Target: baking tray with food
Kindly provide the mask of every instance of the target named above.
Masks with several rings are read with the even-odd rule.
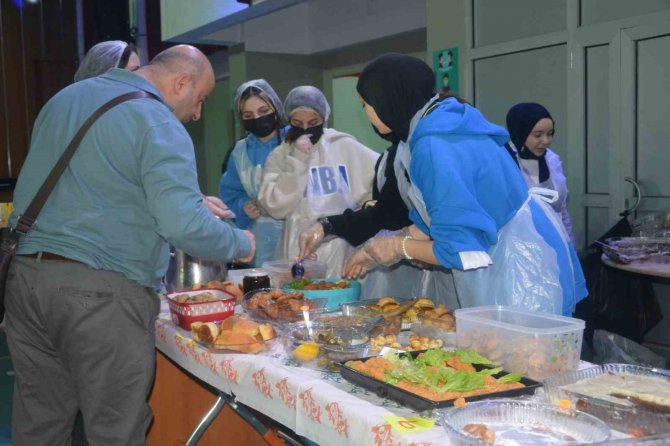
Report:
[[[195,322],[191,324],[191,338],[197,343],[208,350],[215,353],[240,353],[255,354],[269,349],[279,337],[277,329],[270,324],[262,324],[238,315],[234,315],[218,323],[208,322]]]
[[[387,397],[415,410],[421,411],[453,406],[466,400],[473,401],[491,398],[513,397],[532,394],[540,387],[540,383],[517,374],[509,374],[487,359],[470,350],[461,350],[447,351],[440,349],[430,349],[423,351],[417,351],[401,353],[389,352],[381,356],[364,358],[360,360],[341,362],[337,364],[343,377],[351,382],[374,392],[381,397]]]
[[[564,400],[568,401],[576,408],[600,418],[614,429],[636,437],[670,432],[670,371],[666,370],[625,364],[604,364],[604,365],[549,377],[542,382],[548,399],[554,402]]]

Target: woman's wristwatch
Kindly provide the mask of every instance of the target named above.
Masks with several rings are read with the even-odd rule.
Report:
[[[324,231],[324,235],[330,235],[334,234],[334,228],[328,217],[323,217],[318,219],[318,221],[322,226]]]

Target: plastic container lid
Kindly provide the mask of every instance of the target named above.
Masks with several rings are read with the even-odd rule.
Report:
[[[470,322],[477,323],[481,323],[491,326],[522,333],[527,333],[531,332],[544,335],[548,335],[572,331],[585,328],[585,323],[583,320],[545,313],[533,312],[521,310],[511,307],[494,305],[454,310],[457,321],[457,328],[459,319]]]

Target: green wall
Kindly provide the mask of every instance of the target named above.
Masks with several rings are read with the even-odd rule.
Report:
[[[218,80],[208,99],[204,105],[200,121],[191,122],[185,125],[193,141],[195,150],[198,178],[201,189],[205,194],[218,196],[218,186],[221,174],[221,166],[227,152],[232,146],[234,142],[233,135],[233,125],[231,113],[229,79]]]
[[[368,119],[362,108],[359,96],[355,89],[358,74],[362,71],[367,63],[367,62],[322,70],[322,77],[323,91],[333,109],[333,113],[329,123],[330,127],[350,134],[355,137],[363,144],[380,153],[390,146],[388,142],[382,139],[374,132]],[[425,58],[425,52],[414,52],[408,54],[421,59]]]
[[[457,47],[459,51],[459,60],[458,64],[459,76],[459,95],[467,100],[472,101],[469,93],[470,89],[469,81],[468,42],[466,27],[467,17],[467,0],[425,0],[426,6],[426,30],[427,48],[424,59],[432,68],[432,52],[447,48]]]
[[[205,137],[204,114],[199,121],[192,121],[184,125],[192,140],[195,152],[196,164],[198,175],[198,180],[202,191],[205,192],[205,177],[206,179],[205,170],[206,163],[205,142]]]
[[[205,180],[205,189],[209,195],[218,195],[218,187],[221,175],[221,167],[227,152],[234,144],[232,107],[231,106],[230,82],[227,78],[218,81],[214,90],[205,105],[205,156],[206,162],[204,168]]]

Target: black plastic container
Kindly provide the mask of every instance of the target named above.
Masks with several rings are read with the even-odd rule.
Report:
[[[382,398],[390,398],[405,406],[418,411],[422,411],[453,406],[455,399],[435,401],[420,396],[403,389],[384,382],[346,366],[344,362],[340,362],[336,364],[339,368],[342,376],[349,381],[368,390],[372,391]],[[541,383],[524,377],[519,382],[526,387],[466,397],[466,401],[476,401],[495,398],[508,398],[534,394],[537,388],[542,387]],[[401,355],[410,355],[414,358],[426,350],[403,353]],[[480,370],[494,367],[483,365],[474,365],[476,370]],[[509,373],[504,371],[492,376],[498,378]],[[368,357],[359,360],[364,362],[373,357]]]

